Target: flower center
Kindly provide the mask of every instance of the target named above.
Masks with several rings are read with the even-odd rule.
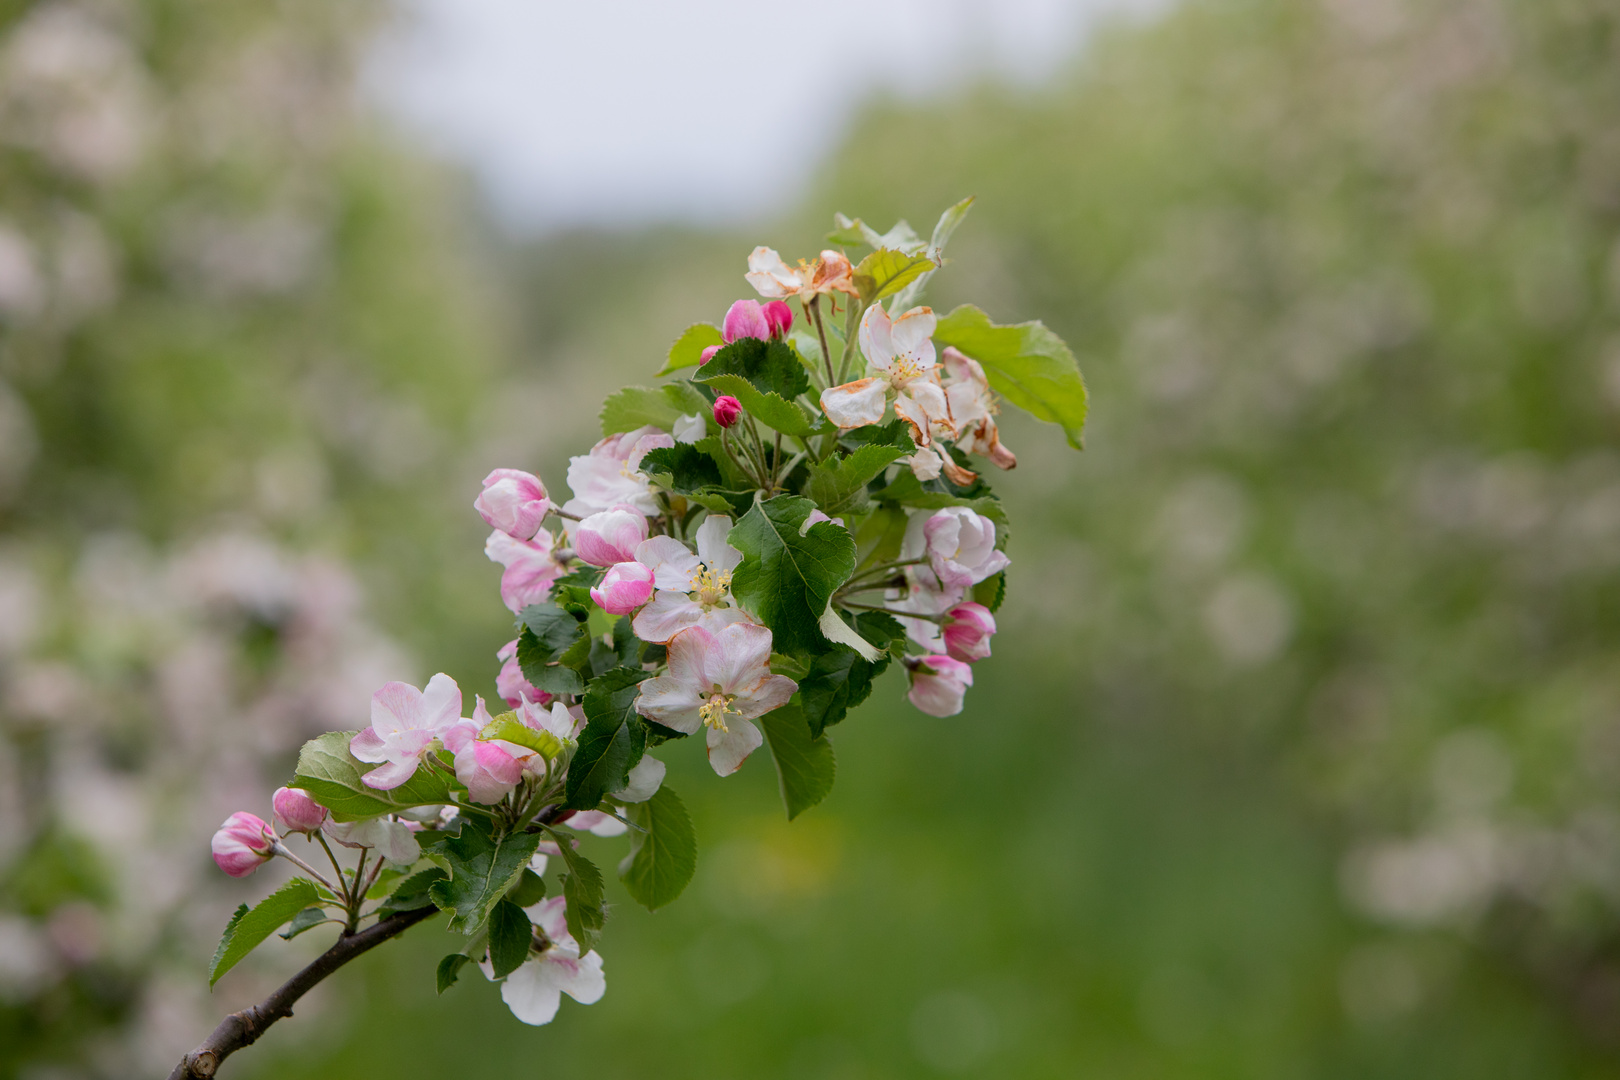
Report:
[[[691,575],[689,592],[692,599],[707,609],[717,606],[727,599],[731,577],[731,570],[711,570],[705,565],[700,565],[700,569]]]
[[[740,711],[732,707],[737,695],[724,693],[719,686],[714,686],[708,701],[699,708],[700,717],[703,724],[724,733],[729,730],[725,722],[725,715],[729,712],[740,714]]]
[[[890,368],[890,380],[897,388],[923,375],[923,369],[917,360],[909,356],[900,356],[895,359]]]

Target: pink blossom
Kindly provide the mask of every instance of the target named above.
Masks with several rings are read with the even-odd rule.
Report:
[[[607,567],[634,559],[637,545],[648,538],[649,528],[646,516],[630,506],[618,506],[590,515],[579,522],[573,536],[576,555],[582,560],[594,566]]]
[[[975,602],[967,602],[954,607],[947,613],[951,620],[944,628],[942,635],[947,655],[959,661],[970,663],[989,657],[991,653],[990,640],[997,628],[993,613],[985,606]]]
[[[272,857],[275,838],[269,824],[254,814],[239,811],[230,815],[214,835],[211,842],[212,856],[217,865],[230,876],[238,878],[247,876]]]
[[[424,692],[402,682],[390,682],[373,695],[370,726],[353,736],[349,750],[357,760],[369,763],[387,763],[361,777],[367,786],[381,790],[390,790],[406,782],[415,772],[424,753],[453,725],[459,722],[462,699],[459,687],[449,676],[440,673],[433,676]]]
[[[905,628],[910,639],[930,652],[937,653],[946,651],[940,624],[933,619],[920,617],[941,615],[961,603],[965,594],[964,587],[942,584],[927,567],[913,566],[906,568],[906,585],[904,591],[893,589],[887,591],[885,603],[891,610],[915,613],[917,618],[901,617],[900,621]],[[902,547],[902,558],[917,557]]]
[[[738,399],[729,395],[720,395],[715,401],[713,407],[713,415],[716,422],[722,429],[728,429],[736,424],[743,412],[743,407]]]
[[[742,338],[770,339],[771,327],[759,302],[750,298],[733,302],[725,317],[722,330],[723,342],[730,344]]]
[[[328,810],[316,802],[302,789],[282,787],[275,792],[272,802],[275,817],[287,831],[309,833],[320,829],[328,817]]]
[[[529,605],[543,602],[549,597],[553,582],[564,571],[553,555],[554,540],[550,532],[541,529],[531,540],[519,540],[500,530],[494,530],[486,542],[485,553],[488,558],[504,567],[500,589],[502,602],[516,614]]]
[[[655,596],[636,616],[632,625],[636,636],[647,642],[664,643],[684,627],[702,624],[712,631],[734,622],[753,621],[732,603],[730,588],[732,572],[742,559],[742,552],[728,544],[731,519],[723,515],[709,515],[696,532],[696,555],[679,541],[667,536],[651,537],[637,547],[637,560],[654,572]]]
[[[484,489],[473,504],[487,524],[520,540],[533,538],[552,506],[542,482],[532,474],[518,470],[505,468],[492,471],[483,481]]]
[[[638,562],[627,561],[618,563],[609,568],[597,586],[590,588],[591,598],[607,613],[613,615],[629,614],[647,602],[653,593],[655,572]]]
[[[516,1018],[525,1024],[540,1025],[548,1023],[556,1016],[563,993],[586,1005],[599,1001],[605,992],[605,979],[601,957],[593,950],[581,956],[578,942],[568,933],[565,914],[566,900],[561,895],[548,898],[524,910],[537,930],[538,951],[502,980],[501,996]],[[494,980],[493,966],[486,959],[480,966],[487,978]]]
[[[700,355],[699,367],[709,362],[718,351],[720,350],[721,346],[715,345],[704,347]]]
[[[763,305],[763,312],[769,328],[770,336],[774,339],[782,338],[790,331],[794,320],[794,315],[790,306],[782,300],[772,300]]]
[[[526,701],[549,705],[553,696],[532,686],[524,675],[517,654],[518,641],[514,639],[502,647],[496,655],[503,663],[496,680],[497,691],[509,706],[516,708]]]
[[[991,520],[967,507],[946,507],[925,518],[921,513],[912,516],[902,547],[902,558],[913,558],[926,555],[933,572],[943,584],[964,587],[973,585],[1004,569],[1011,562],[1006,555],[995,548],[996,528]]]
[[[521,781],[524,773],[524,758],[535,753],[531,749],[501,740],[483,741],[480,736],[492,721],[482,698],[477,697],[472,719],[459,719],[443,735],[443,746],[453,754],[457,779],[467,787],[470,798],[476,803],[496,804]]]
[[[588,454],[571,457],[566,480],[574,496],[562,509],[581,518],[599,511],[623,505],[649,515],[657,513],[659,508],[646,477],[640,470],[641,459],[652,449],[673,447],[676,443],[671,435],[650,425],[631,432],[609,436],[598,442]]]
[[[908,697],[912,704],[922,712],[937,717],[946,717],[958,714],[962,711],[966,689],[973,684],[972,668],[967,664],[945,655],[933,655],[906,660],[911,682]]]
[[[707,726],[707,745],[710,764],[721,777],[735,772],[750,753],[763,743],[763,736],[751,721],[786,703],[798,687],[792,679],[771,673],[769,666],[772,638],[769,628],[749,623],[736,623],[712,633],[698,625],[677,632],[668,642],[668,673],[642,682],[635,706],[639,713],[659,723],[690,735]]]

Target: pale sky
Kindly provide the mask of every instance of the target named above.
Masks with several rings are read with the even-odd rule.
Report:
[[[768,5],[722,0],[406,0],[404,17],[374,50],[367,77],[373,97],[429,147],[472,168],[503,221],[522,232],[581,223],[742,222],[761,219],[791,204],[822,156],[835,144],[860,101],[879,88],[914,97],[940,93],[985,74],[1020,84],[1049,78],[1101,15],[1157,9],[1163,0],[826,0]]]

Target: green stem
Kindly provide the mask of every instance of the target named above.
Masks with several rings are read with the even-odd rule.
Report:
[[[838,377],[840,385],[847,381],[849,376],[849,365],[853,344],[856,338],[857,312],[861,305],[858,300],[851,299],[847,308],[845,335],[839,367],[839,373]]]
[[[881,606],[867,605],[843,601],[839,601],[840,605],[848,609],[870,611],[883,613],[902,618],[920,619],[942,625],[948,621],[947,617],[942,615],[929,615],[896,610]]]
[[[816,329],[828,380],[828,386],[838,385],[835,379],[830,352],[820,310],[819,296],[812,298],[806,310]]]

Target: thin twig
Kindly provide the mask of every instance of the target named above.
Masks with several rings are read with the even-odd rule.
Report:
[[[812,299],[806,309],[816,329],[828,379],[828,386],[837,385],[825,331],[820,310],[819,296]]]
[[[329,949],[258,1004],[225,1017],[206,1041],[185,1056],[170,1074],[169,1080],[207,1080],[215,1076],[222,1062],[234,1052],[253,1043],[275,1022],[292,1014],[292,1007],[304,994],[350,961],[439,912],[435,906],[394,914],[357,933],[345,934]]]

